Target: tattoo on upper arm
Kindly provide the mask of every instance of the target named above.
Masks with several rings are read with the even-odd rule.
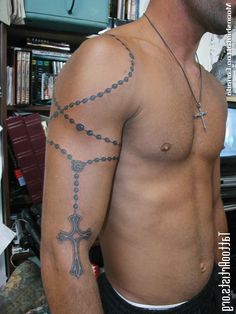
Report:
[[[106,142],[107,143],[111,143],[115,146],[121,146],[121,143],[120,143],[115,140],[111,139],[108,137],[107,136],[105,137],[100,134],[95,134],[93,130],[89,129],[87,129],[85,125],[81,123],[77,122],[72,118],[70,118],[69,114],[63,114],[65,120],[66,120],[72,125],[73,125],[78,132],[84,132],[87,136],[94,137],[98,140],[101,140]],[[57,107],[57,108],[61,108],[58,104]]]
[[[75,159],[68,151],[59,144],[54,142],[52,139],[47,139],[47,144],[55,149],[71,163],[71,169],[73,176],[73,204],[72,213],[68,218],[70,225],[70,232],[60,230],[57,236],[57,240],[62,243],[66,241],[70,242],[72,249],[72,263],[70,271],[71,275],[77,278],[80,278],[84,271],[80,258],[79,247],[81,240],[88,240],[92,235],[92,231],[90,228],[84,231],[80,229],[80,223],[82,218],[79,212],[79,182],[80,174],[89,166],[93,164],[118,161],[120,156],[100,156],[83,161]],[[118,141],[94,132],[94,131],[86,127],[84,124],[77,122],[67,114],[64,112],[75,106],[81,105],[102,97],[106,94],[113,92],[111,91],[126,83],[127,83],[132,76],[134,71],[135,60],[134,56],[130,50],[120,39],[113,35],[112,36],[116,39],[128,50],[130,59],[130,68],[128,73],[124,78],[103,91],[84,99],[73,102],[63,107],[55,100],[56,110],[51,116],[50,120],[56,119],[59,115],[63,115],[64,119],[68,121],[79,133],[84,132],[88,137],[92,137],[99,141],[103,141],[108,144],[112,144],[114,146],[122,146]]]
[[[110,35],[120,42],[125,48],[128,52],[130,60],[130,65],[128,73],[127,73],[123,79],[119,80],[111,85],[111,86],[102,91],[98,92],[95,94],[85,98],[77,100],[63,107],[60,106],[56,100],[55,101],[55,105],[58,109],[50,116],[50,120],[57,118],[60,114],[64,114],[64,112],[76,106],[82,105],[84,104],[88,104],[94,101],[99,98],[101,98],[115,90],[124,84],[129,82],[130,78],[132,78],[135,67],[135,58],[129,47],[118,38],[114,35]]]

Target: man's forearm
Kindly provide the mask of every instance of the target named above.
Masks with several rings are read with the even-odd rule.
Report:
[[[50,309],[52,314],[64,314],[68,313],[73,314],[102,314],[103,312],[100,298],[96,282],[96,280],[89,262],[84,265],[85,270],[83,274],[79,279],[69,275],[66,267],[58,267],[58,262],[48,258],[42,258],[42,274],[44,286]]]

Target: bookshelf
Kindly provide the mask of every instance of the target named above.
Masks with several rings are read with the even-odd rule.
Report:
[[[0,94],[0,109],[1,107],[0,114],[0,123],[4,130],[1,133],[1,141],[2,143],[1,148],[1,152],[0,152],[2,160],[2,178],[1,182],[2,198],[2,208],[3,220],[6,225],[10,226],[10,219],[9,196],[9,188],[8,165],[8,160],[7,147],[8,143],[7,138],[7,134],[5,131],[5,121],[7,117],[6,106],[6,78],[7,56],[7,34],[6,27],[1,22],[0,27]],[[9,248],[5,252],[6,266],[6,270],[7,276],[10,272],[10,264],[9,262],[11,254],[11,249]]]
[[[17,105],[15,99],[12,105],[7,105],[8,101],[7,92],[7,66],[11,63],[9,51],[9,47],[17,47],[22,48],[26,47],[26,38],[42,38],[45,40],[56,42],[65,42],[70,45],[72,53],[86,38],[85,34],[78,34],[66,32],[57,32],[50,30],[44,30],[23,26],[7,26],[2,23],[0,25],[0,98],[0,123],[3,128],[1,135],[2,144],[0,153],[3,161],[2,187],[2,205],[3,221],[8,227],[12,227],[12,217],[16,215],[24,208],[29,208],[32,204],[32,200],[27,195],[18,200],[16,199],[12,201],[12,184],[13,178],[11,169],[11,165],[9,153],[9,141],[6,121],[8,117],[13,115],[16,113],[38,113],[47,116],[49,115],[50,105],[38,103],[33,104]],[[8,277],[13,271],[13,267],[10,262],[12,257],[16,265],[21,261],[32,255],[32,252],[23,251],[18,253],[13,253],[11,244],[5,252],[6,268],[6,273]],[[25,193],[25,191],[18,185],[19,193]],[[32,52],[33,47],[27,49]],[[12,70],[15,71],[16,67]]]

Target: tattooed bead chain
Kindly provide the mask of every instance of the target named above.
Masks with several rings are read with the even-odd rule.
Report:
[[[95,134],[91,129],[87,129],[85,125],[84,124],[75,122],[75,120],[71,118],[70,118],[69,114],[63,114],[64,119],[70,123],[72,125],[74,125],[75,129],[79,132],[84,132],[87,136],[94,137],[98,140],[101,140],[107,142],[105,143],[110,143],[114,145],[115,146],[121,146],[121,143],[120,143],[115,140],[113,140],[108,137],[104,137],[100,134]]]
[[[125,44],[118,38],[114,35],[110,35],[120,42],[128,52],[130,60],[130,67],[128,72],[123,79],[119,80],[115,83],[113,83],[110,87],[105,89],[105,90],[99,92],[95,95],[92,95],[76,101],[62,107],[59,105],[56,99],[53,99],[54,103],[57,108],[57,110],[51,115],[50,120],[57,118],[60,114],[64,114],[64,112],[76,106],[77,106],[91,102],[95,101],[97,98],[101,98],[107,94],[109,94],[114,90],[126,83],[128,83],[130,79],[133,75],[133,73],[135,69],[135,58],[133,54],[127,45]]]

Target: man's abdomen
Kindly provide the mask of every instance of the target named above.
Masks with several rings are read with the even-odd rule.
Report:
[[[190,176],[186,176],[183,168],[182,175],[175,178],[168,175],[162,179],[153,180],[151,174],[148,181],[132,180],[132,175],[124,182],[117,181],[114,191],[108,218],[100,237],[107,276],[114,288],[131,301],[149,304],[170,304],[185,301],[190,299],[201,291],[207,282],[211,274],[214,261],[214,233],[211,185],[205,172],[203,179],[193,181]]]

